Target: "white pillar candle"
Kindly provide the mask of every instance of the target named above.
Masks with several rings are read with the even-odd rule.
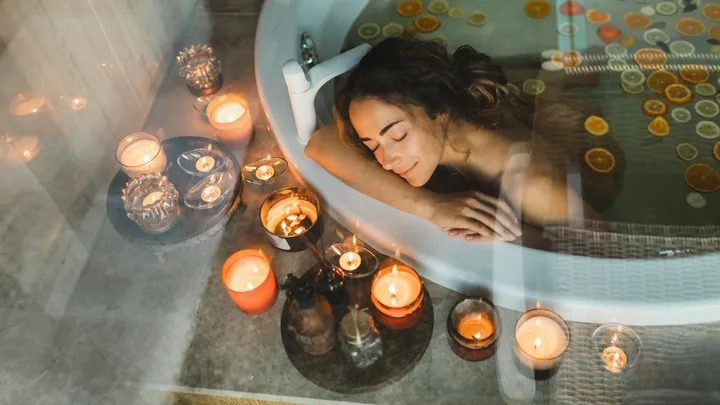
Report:
[[[116,153],[117,159],[125,173],[132,178],[140,176],[141,174],[156,173],[162,173],[165,169],[167,165],[167,159],[160,142],[154,135],[147,133],[139,132],[130,135],[122,140],[118,146]]]
[[[231,266],[227,274],[227,284],[229,288],[235,291],[242,292],[250,291],[258,287],[267,279],[270,270],[268,262],[258,257],[251,256],[240,259]]]
[[[516,353],[520,361],[527,366],[535,370],[550,370],[560,363],[562,356],[569,344],[569,331],[563,320],[556,314],[551,311],[542,309],[529,310],[518,322],[515,329]]]
[[[235,150],[244,148],[249,144],[252,139],[253,131],[253,126],[251,114],[243,97],[237,94],[229,94],[217,97],[211,101],[207,108],[207,114],[209,121],[215,130],[215,134],[222,143]]]

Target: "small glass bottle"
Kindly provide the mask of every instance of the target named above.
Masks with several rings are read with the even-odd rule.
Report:
[[[354,309],[341,320],[339,338],[342,350],[347,360],[353,364],[356,368],[366,368],[373,364],[382,357],[383,351],[383,346],[381,338],[372,318],[367,312]]]
[[[294,333],[296,340],[305,353],[315,356],[321,356],[330,352],[336,346],[336,332],[331,307],[326,298],[319,294],[314,293],[306,280],[298,278],[291,274],[287,278],[284,286],[287,297],[291,300],[289,312],[289,323],[288,328]]]

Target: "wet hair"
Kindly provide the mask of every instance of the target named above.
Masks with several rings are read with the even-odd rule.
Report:
[[[499,65],[494,64],[489,56],[478,52],[466,45],[459,48],[450,56],[444,46],[436,42],[411,39],[389,38],[372,48],[361,60],[358,65],[347,77],[346,82],[335,98],[335,111],[345,130],[341,135],[346,144],[365,150],[350,121],[349,111],[352,100],[372,98],[400,107],[411,105],[421,107],[432,120],[445,112],[452,121],[464,121],[482,128],[495,128],[502,120],[501,103],[508,97],[507,80]]]

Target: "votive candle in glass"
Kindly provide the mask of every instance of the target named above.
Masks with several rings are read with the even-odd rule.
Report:
[[[319,201],[313,193],[303,187],[288,187],[273,192],[262,204],[260,210],[260,220],[270,241],[276,248],[286,251],[301,251],[314,245],[322,234],[322,226],[319,226],[320,206]]]
[[[519,371],[528,377],[537,380],[545,380],[550,378],[558,372],[563,356],[570,343],[570,332],[566,322],[558,314],[546,309],[532,309],[523,314],[516,323],[515,330],[515,342],[514,349]]]
[[[156,173],[162,173],[167,166],[167,158],[161,143],[158,138],[151,134],[143,132],[138,132],[125,137],[118,145],[116,151],[116,159],[120,164],[122,169],[129,177],[134,178],[143,174]]]
[[[423,282],[415,271],[409,267],[401,264],[392,264],[378,271],[371,282],[371,299],[376,319],[385,326],[391,329],[402,330],[411,328],[418,324],[422,318],[424,310],[423,304],[424,296]]]
[[[196,96],[201,96],[216,93],[223,85],[221,64],[214,54],[214,50],[209,45],[193,45],[179,52],[176,59],[179,69],[180,76],[184,78],[189,91]]]
[[[215,130],[216,135],[220,141],[231,149],[236,150],[244,148],[251,142],[254,129],[251,114],[245,98],[238,94],[227,94],[214,98],[207,107],[207,116],[210,123]]]
[[[329,262],[337,271],[342,273],[344,277],[344,286],[348,305],[350,308],[361,309],[369,308],[372,302],[370,298],[371,283],[374,275],[378,268],[378,262],[377,258],[370,250],[355,243],[337,243],[332,245],[327,249],[326,256]],[[352,241],[356,241],[355,236]]]
[[[242,250],[230,256],[223,265],[221,273],[221,280],[231,298],[242,312],[253,315],[261,314],[269,310],[277,300],[278,293],[275,278],[268,259],[259,250]]]
[[[497,349],[496,341],[500,335],[500,317],[493,303],[481,297],[466,297],[456,302],[450,311],[447,321],[448,341],[454,353],[465,360],[472,361],[481,361],[492,357]]]
[[[126,184],[121,197],[124,203],[124,207],[129,218],[137,224],[140,229],[147,233],[156,234],[164,232],[173,227],[181,213],[178,198],[178,192],[174,186],[166,177],[156,173],[150,173],[134,178]]]

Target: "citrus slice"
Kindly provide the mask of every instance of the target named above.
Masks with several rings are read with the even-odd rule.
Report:
[[[607,134],[610,128],[607,122],[602,118],[598,116],[592,115],[585,120],[584,125],[585,129],[591,134],[597,136],[602,136]]]
[[[682,79],[687,82],[695,84],[700,83],[707,82],[709,78],[709,71],[704,65],[685,65],[679,70],[679,74]]]
[[[699,100],[695,105],[695,110],[697,114],[701,116],[706,118],[710,118],[714,117],[720,113],[720,106],[713,101],[709,100]]]
[[[668,110],[667,105],[663,101],[656,99],[649,99],[644,101],[642,105],[642,109],[645,114],[651,117],[655,117],[662,116],[666,115]]]
[[[595,24],[601,24],[609,22],[611,19],[611,14],[599,10],[593,9],[588,9],[586,13],[586,18],[588,22]]]
[[[640,13],[644,15],[649,17],[655,15],[656,13],[656,11],[654,7],[650,6],[644,6],[640,9]]]
[[[583,59],[582,55],[579,51],[575,50],[569,51],[558,51],[553,54],[551,60],[562,63],[566,68],[570,68],[578,66],[582,63]]]
[[[663,31],[657,28],[653,28],[646,31],[643,35],[643,39],[648,43],[655,46],[658,42],[662,42],[666,43],[670,41],[669,36]]]
[[[438,29],[441,25],[439,20],[435,16],[429,15],[425,15],[418,18],[413,22],[418,31],[425,33],[429,33],[434,31]]]
[[[705,164],[699,163],[693,163],[685,170],[685,179],[687,184],[696,191],[701,192],[712,192],[718,190],[720,187],[720,174],[711,167]]]
[[[648,126],[648,130],[652,135],[659,136],[666,136],[670,134],[670,128],[668,122],[661,116],[657,116],[650,122]]]
[[[714,139],[720,136],[720,127],[712,121],[700,121],[696,126],[696,133],[700,136],[706,139]]]
[[[625,93],[633,95],[639,94],[643,92],[643,90],[642,86],[629,86],[624,83],[621,83],[621,88]]]
[[[626,48],[619,44],[615,43],[611,43],[605,46],[605,52],[608,56],[613,57],[621,57],[626,56],[628,52]]]
[[[486,14],[481,11],[475,11],[469,16],[468,21],[469,25],[477,26],[481,26],[487,23],[487,18]]]
[[[560,24],[559,24],[557,28],[557,32],[561,35],[571,37],[575,35],[578,31],[579,29],[577,25],[577,24],[570,22],[564,22]]]
[[[441,15],[447,13],[450,7],[449,3],[445,0],[432,0],[428,5],[428,11],[433,14],[437,15]]]
[[[535,19],[539,19],[547,17],[551,12],[551,6],[548,2],[541,0],[531,0],[526,3],[524,7],[524,11],[526,15],[530,17]]]
[[[542,69],[547,71],[554,72],[562,70],[565,68],[564,64],[559,61],[552,60],[548,61],[544,61],[541,65]]]
[[[715,143],[713,147],[713,155],[716,160],[720,162],[720,141],[719,141]]]
[[[695,51],[695,47],[691,43],[686,41],[678,40],[670,43],[669,48],[672,54],[680,56],[687,56],[693,54]]]
[[[454,7],[450,9],[448,13],[450,17],[455,18],[459,18],[463,16],[464,15],[464,11],[461,9],[457,7]]]
[[[696,158],[698,154],[697,149],[693,145],[686,143],[681,143],[676,147],[676,151],[678,155],[681,159],[686,161],[690,161]]]
[[[611,43],[615,41],[621,35],[621,31],[613,25],[609,24],[606,24],[599,26],[596,32],[599,38],[605,43]]]
[[[709,20],[715,22],[720,22],[720,4],[709,4],[703,7],[702,12],[703,16]]]
[[[668,101],[674,104],[685,104],[691,101],[692,97],[692,93],[690,89],[686,86],[682,84],[671,84],[665,88],[664,93],[665,96]]]
[[[672,73],[668,71],[664,70],[658,70],[653,72],[649,75],[646,83],[648,88],[653,92],[659,94],[663,94],[666,87],[672,84],[676,84],[679,82],[676,76]]]
[[[700,194],[693,192],[687,194],[686,198],[686,202],[693,208],[699,209],[704,207],[707,203],[705,198]]]
[[[364,40],[368,41],[373,39],[380,35],[381,30],[379,25],[374,23],[363,23],[357,30],[357,36]]]
[[[709,29],[708,33],[708,37],[713,40],[720,41],[720,25],[714,25]]]
[[[628,62],[624,61],[626,60],[613,58],[608,61],[608,68],[613,71],[620,72],[624,71],[629,68]]]
[[[589,150],[585,154],[585,162],[592,170],[598,173],[609,173],[614,169],[616,164],[615,159],[611,152],[603,148],[594,148]]]
[[[712,84],[708,83],[700,83],[696,85],[695,84],[694,90],[695,88],[696,93],[701,94],[699,95],[710,97],[715,95],[716,94],[716,90],[714,86]]]
[[[392,37],[401,37],[404,33],[405,29],[402,25],[395,23],[387,23],[382,29],[382,35],[389,38]]]
[[[690,121],[691,117],[692,117],[690,111],[685,108],[680,107],[672,109],[671,114],[670,114],[674,121],[681,123],[685,123]]]
[[[619,41],[620,45],[624,46],[625,48],[629,48],[635,45],[637,41],[637,37],[630,35],[624,35],[620,37]]]
[[[720,45],[712,45],[710,48],[712,52],[717,54],[720,53]]]
[[[661,1],[663,2],[659,2],[656,6],[656,9],[657,13],[664,16],[668,16],[673,15],[677,12],[678,8],[675,4],[669,1]]]
[[[422,1],[416,0],[406,0],[397,5],[396,11],[402,16],[407,17],[412,17],[418,15],[423,9],[423,5]]]
[[[646,29],[651,23],[651,19],[643,14],[632,12],[628,12],[624,17],[625,24],[631,28],[636,29]]]
[[[682,18],[677,21],[675,25],[676,31],[682,35],[687,36],[697,36],[701,34],[705,31],[705,25],[701,21],[694,18]]]
[[[571,0],[568,0],[560,6],[560,13],[565,16],[580,16],[584,14],[585,10],[583,6],[579,3]]]
[[[642,85],[645,81],[645,75],[640,71],[636,69],[630,69],[625,71],[621,75],[621,81],[626,84],[630,86],[637,86]]]
[[[558,50],[556,49],[548,49],[546,50],[541,52],[541,57],[545,59],[551,59],[556,52],[558,52]]]
[[[544,81],[537,79],[528,79],[523,82],[522,87],[523,92],[530,95],[536,96],[542,94],[545,90],[546,87]]]
[[[666,53],[658,49],[652,48],[642,48],[635,52],[634,57],[635,62],[640,66],[649,69],[659,69],[665,65],[667,61]]]

